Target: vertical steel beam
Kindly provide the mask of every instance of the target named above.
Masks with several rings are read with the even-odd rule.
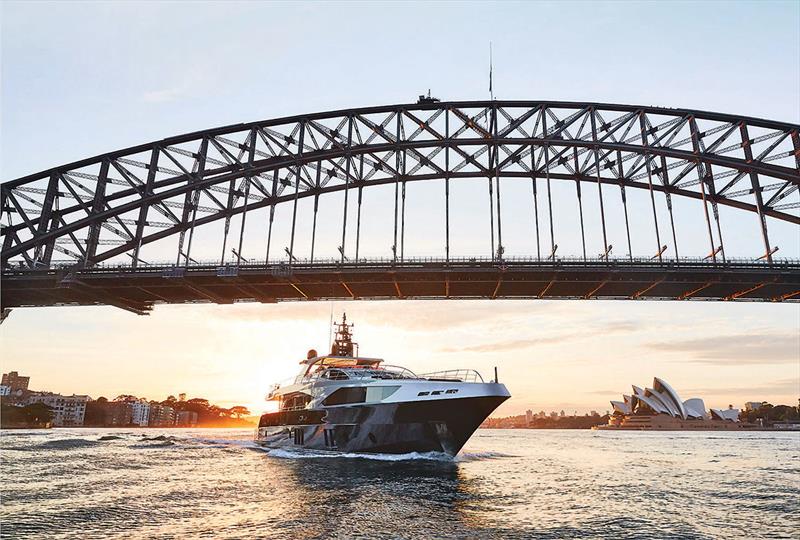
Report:
[[[654,193],[652,181],[652,174],[651,159],[649,151],[649,144],[644,112],[640,110],[639,115],[642,146],[645,148],[645,155],[644,155],[646,166],[648,181],[648,185],[651,202],[652,212],[653,217],[657,243],[657,248],[656,252],[660,263],[662,260],[662,252],[663,252],[658,223],[657,213]]]
[[[489,154],[489,174],[487,175],[488,183],[489,206],[490,212],[490,223],[491,245],[491,254],[492,260],[495,260],[496,255],[495,248],[494,208],[493,181],[492,175],[493,159],[493,145],[488,144]],[[495,109],[492,107],[490,117],[490,122],[493,122]]]
[[[104,159],[101,164],[100,172],[98,177],[91,210],[93,215],[102,212],[105,206],[105,194],[108,176],[108,172],[110,163],[108,159]],[[95,220],[90,227],[87,242],[84,265],[87,266],[92,266],[97,249],[101,224],[98,220]],[[154,169],[153,160],[157,161],[157,154],[155,158],[151,158],[151,170],[148,175],[148,185],[152,186],[152,181],[151,176],[154,177]],[[141,242],[141,231],[137,226],[137,248],[136,252],[138,257],[138,246]],[[156,154],[157,150],[153,148],[153,153]],[[136,266],[136,257],[134,260],[134,266]]]
[[[184,244],[189,216],[192,210],[193,193],[190,189],[185,192],[183,207],[181,213],[181,229],[179,235],[175,267],[179,266],[181,258],[183,254],[183,246]],[[192,179],[187,176],[187,183],[191,183]]]
[[[533,205],[534,213],[535,229],[537,260],[541,260],[540,240],[538,207],[537,178],[534,154],[534,147],[532,144],[530,148],[532,179],[531,177]],[[535,136],[534,132],[533,136]]]
[[[57,171],[53,171],[50,176],[41,211],[37,230],[37,234],[41,235],[45,233],[50,225],[54,214],[54,208],[58,194],[58,189],[59,175]],[[55,238],[52,238],[43,245],[41,243],[37,245],[35,252],[34,260],[43,262],[47,266],[49,266],[53,249]]]
[[[607,256],[609,252],[607,237],[605,217],[603,195],[600,168],[600,163],[599,152],[597,143],[598,141],[596,125],[595,111],[595,107],[590,107],[589,111],[591,124],[594,156],[595,156],[595,166],[600,208],[601,221],[604,247],[603,253]]]
[[[756,199],[756,208],[761,230],[762,239],[764,243],[766,257],[769,263],[772,264],[772,250],[768,235],[766,217],[764,213],[764,205],[761,186],[758,175],[751,170],[749,174],[753,191]],[[740,133],[746,161],[748,164],[752,164],[753,158],[752,149],[747,127],[744,122],[740,122]],[[795,132],[793,138],[796,154],[800,149],[800,145]],[[800,153],[798,153],[796,158],[800,160]]]
[[[401,135],[402,111],[398,109],[396,116],[395,162],[395,169],[396,173],[395,180],[394,207],[394,226],[392,252],[393,262],[397,261],[398,221],[399,189],[401,165],[400,139]]]
[[[800,173],[800,132],[796,129],[791,131],[790,137],[792,141],[794,152],[796,169],[798,170],[798,173]]]
[[[345,153],[346,159],[346,169],[345,173],[346,177],[345,182],[342,231],[341,252],[341,262],[343,263],[345,259],[345,252],[346,232],[349,191],[350,181],[352,136],[353,122],[353,117],[351,114],[348,118],[348,129],[347,148]]]
[[[400,261],[404,261],[404,249],[405,227],[405,218],[406,196],[406,178],[407,168],[406,170],[407,156],[405,150],[403,151],[402,170],[402,174],[403,180],[401,186],[401,218],[400,249]]]
[[[579,175],[579,167],[577,151],[577,147],[573,147],[573,161],[575,173],[575,181],[577,198],[579,209],[579,216],[581,232],[582,246],[583,259],[586,260],[586,247],[585,236],[584,221],[582,205],[581,191]]]
[[[718,206],[716,200],[716,196],[713,179],[713,175],[709,173],[709,189],[712,200],[712,213],[714,217],[716,225],[719,242],[719,246],[722,257],[723,263],[726,262],[726,253],[724,245],[724,241],[722,233]],[[711,166],[707,164],[707,171],[711,171]]]
[[[712,213],[715,221],[719,243],[719,247],[723,262],[726,262],[726,257],[718,207],[716,199],[716,193],[713,174],[713,169],[711,163],[706,163],[704,166],[704,172],[703,179],[708,189],[710,201],[711,199]],[[705,146],[700,137],[698,135],[698,143],[701,151],[705,153]]]
[[[551,246],[551,256],[555,262],[555,250],[556,250],[554,238],[553,213],[552,208],[551,182],[549,172],[549,144],[547,140],[548,135],[547,130],[547,122],[546,109],[543,105],[541,109],[543,133],[543,138],[545,139],[544,148],[545,173],[546,179],[548,205]]]
[[[364,154],[360,153],[359,170],[358,174],[359,178],[358,196],[357,215],[356,247],[355,250],[355,261],[357,265],[359,259],[360,239],[360,227],[362,203],[362,197],[364,177]]]
[[[4,254],[12,247],[12,242],[15,238],[15,234],[10,231],[6,231],[3,237],[3,243],[1,253],[3,253],[2,266],[5,267],[7,260],[7,256]],[[9,214],[9,223],[11,218]]]
[[[141,247],[143,236],[143,232],[149,208],[149,203],[145,203],[141,206],[137,225],[135,238],[136,244],[133,254],[132,265],[135,269],[138,265],[139,259],[139,252]],[[152,194],[152,188],[157,170],[160,150],[156,145],[151,149],[151,158],[148,170],[148,175],[142,196],[144,198]]]
[[[42,261],[49,268],[51,261],[56,239],[53,237],[48,240],[46,244]],[[49,230],[52,231],[58,227],[60,217],[58,208],[55,208],[51,215]],[[58,199],[56,199],[56,206],[58,206]]]
[[[633,260],[633,253],[631,240],[627,202],[627,196],[625,191],[624,178],[624,168],[621,151],[617,149],[618,174],[620,190],[624,213],[626,232],[629,260]]]
[[[244,177],[244,197],[245,201],[243,207],[240,226],[240,231],[236,254],[237,258],[237,266],[240,266],[243,258],[242,252],[243,246],[243,238],[249,202],[249,194],[251,179],[250,175],[249,176]]]
[[[673,212],[672,202],[670,193],[665,189],[665,194],[666,202],[670,219],[671,230],[673,239],[675,258],[676,262],[679,262],[679,251],[675,226]],[[669,185],[669,175],[665,156],[661,155],[662,183],[666,189]]]
[[[269,264],[269,257],[271,245],[271,237],[273,225],[275,210],[277,195],[278,174],[278,170],[276,169],[273,174],[273,180],[271,196],[272,200],[270,206],[267,241],[266,248],[265,264]]]
[[[497,141],[498,129],[498,121],[497,106],[494,102],[492,110],[492,122],[493,154],[494,163],[493,166],[493,171],[496,184],[497,225],[498,253],[497,251],[498,259],[502,259],[504,249],[502,241],[501,201],[501,195],[499,173],[499,146]]]
[[[701,196],[710,244],[711,252],[710,256],[715,263],[716,261],[716,248],[713,236],[708,208],[705,185],[703,164],[699,157],[700,152],[699,139],[699,134],[694,116],[690,116],[689,125],[690,123],[690,132],[693,145],[693,151],[695,155],[695,160],[698,176],[698,180],[701,187]]]
[[[450,226],[449,203],[449,199],[450,193],[449,189],[450,185],[450,133],[449,124],[450,108],[448,107],[445,112],[445,198],[445,226],[446,240],[445,244],[446,262],[449,266],[450,240]]]
[[[192,209],[192,217],[189,231],[189,235],[184,266],[188,267],[196,218],[200,194],[200,190],[196,189],[193,196]],[[203,137],[200,147],[197,159],[198,168],[195,177],[198,182],[204,178],[208,149],[208,137]],[[186,181],[192,182],[191,178]]]
[[[230,228],[230,224],[234,202],[237,191],[235,183],[236,179],[232,177],[228,186],[228,195],[226,205],[226,212],[224,224],[224,233],[223,240],[220,263],[220,266],[224,266],[225,256],[225,250],[227,245],[227,241]]]
[[[717,252],[713,238],[713,235],[711,227],[711,223],[709,214],[705,187],[705,183],[701,176],[699,180],[701,188],[702,204],[703,202],[704,213],[707,225],[708,233],[710,242],[711,252],[711,257],[714,262],[716,262],[716,254]],[[698,173],[701,174],[700,172],[698,169]]]
[[[313,220],[312,229],[311,246],[310,261],[312,265],[314,261],[315,239],[317,219],[319,196],[318,191],[320,187],[320,183],[322,166],[322,162],[320,160],[316,169],[315,190],[314,201]]]
[[[301,120],[300,125],[300,129],[298,141],[298,152],[295,157],[296,161],[295,170],[295,194],[293,204],[293,208],[291,232],[289,252],[289,265],[292,266],[294,259],[294,253],[293,255],[296,226],[296,220],[298,201],[300,188],[301,170],[301,166],[298,161],[303,156],[304,141],[304,137],[306,125],[306,120]]]
[[[237,252],[237,260],[239,265],[241,264],[243,244],[243,238],[249,201],[249,194],[250,184],[252,180],[252,176],[248,173],[245,177],[245,197],[244,210],[242,214],[240,233]],[[248,148],[248,157],[247,166],[250,171],[252,168],[255,154],[256,136],[257,138],[256,128],[253,128],[250,133]]]

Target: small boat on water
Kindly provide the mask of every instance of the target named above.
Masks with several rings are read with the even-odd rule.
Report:
[[[352,324],[348,324],[345,313],[341,323],[335,323],[335,338],[329,355],[318,355],[314,349],[310,350],[297,376],[287,384],[274,385],[266,399],[277,403],[277,411],[264,414],[260,417],[256,443],[271,448],[298,448],[339,452],[380,453],[441,452],[455,456],[481,423],[503,402],[511,396],[505,386],[496,381],[485,382],[477,371],[465,369],[444,371],[418,375],[403,367],[384,365],[382,359],[358,356],[358,345],[352,341]]]

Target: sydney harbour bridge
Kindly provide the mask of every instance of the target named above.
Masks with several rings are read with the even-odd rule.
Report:
[[[632,299],[800,301],[800,261],[796,260],[800,236],[800,125],[693,110],[610,104],[540,101],[499,101],[444,102],[422,97],[418,103],[314,113],[199,131],[104,154],[1,183],[2,217],[2,307],[69,305],[112,305],[144,315],[158,303],[425,298]],[[409,230],[416,228],[424,253],[415,252]]]

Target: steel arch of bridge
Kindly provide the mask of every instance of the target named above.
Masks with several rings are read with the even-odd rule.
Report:
[[[628,226],[626,188],[649,190],[656,221],[654,193],[665,195],[671,224],[660,224],[665,238],[674,233],[671,198],[678,195],[703,201],[711,257],[725,257],[717,206],[724,205],[756,214],[766,258],[772,258],[766,217],[799,224],[800,146],[799,125],[701,111],[622,105],[536,101],[474,101],[373,107],[318,113],[237,125],[188,134],[108,153],[3,183],[0,204],[5,220],[2,235],[2,263],[5,268],[12,259],[29,268],[49,267],[56,250],[84,268],[126,254],[137,267],[140,247],[170,236],[179,235],[178,264],[189,262],[193,230],[198,226],[224,219],[223,260],[232,216],[265,207],[270,207],[270,232],[276,204],[293,203],[292,246],[298,198],[315,197],[315,217],[319,196],[330,192],[357,190],[359,209],[362,188],[391,183],[403,191],[406,182],[435,179],[449,181],[469,177],[487,178],[491,210],[492,256],[502,255],[502,227],[500,198],[501,178],[533,178],[534,199],[553,181],[575,180],[580,203],[580,183],[597,185],[602,216],[604,196],[612,185],[620,189]],[[347,234],[346,196],[341,245]],[[537,217],[537,258],[542,258]],[[601,233],[608,253],[604,214]],[[398,245],[397,216],[393,246]],[[238,240],[240,251],[244,225],[244,218]],[[545,257],[556,246],[544,248]],[[664,242],[657,238],[656,252]]]
[[[612,298],[800,300],[800,264],[774,259],[766,218],[800,225],[800,125],[700,111],[637,106],[543,101],[474,101],[399,105],[332,111],[236,125],[187,134],[97,156],[0,184],[2,227],[3,316],[11,306],[107,303],[144,314],[156,303],[207,301],[216,302],[356,298]],[[445,243],[443,256],[428,260],[404,257],[406,183],[426,180],[445,180]],[[483,259],[450,256],[450,183],[465,178],[486,179],[490,213],[491,253]],[[530,178],[536,241],[536,255],[517,260],[504,256],[501,179]],[[360,259],[362,190],[378,185],[394,185],[394,229],[390,259]],[[583,257],[569,261],[556,254],[551,182],[575,182]],[[679,256],[672,197],[700,200],[704,214],[709,256],[691,260]],[[764,250],[740,262],[726,256],[718,205],[739,209],[758,230]],[[343,191],[340,257],[335,261],[314,259],[319,197]],[[647,191],[656,241],[649,253],[633,253],[626,195],[631,188]],[[224,221],[220,265],[199,263],[190,257],[195,229],[218,221]],[[587,257],[581,186],[591,188],[599,203],[603,253],[593,260]],[[613,259],[606,229],[607,197],[622,196],[628,257]],[[241,254],[247,214],[252,211],[268,207],[268,225],[264,228],[266,256]],[[298,200],[311,197],[314,203],[310,259],[298,260],[294,253]],[[273,219],[278,204],[292,205],[291,236],[284,261],[270,261]],[[148,264],[139,257],[141,247],[177,235],[177,254],[169,264]],[[668,223],[656,211],[656,195],[666,201]],[[348,228],[348,204],[357,205],[356,223]],[[239,231],[231,231],[231,219],[241,213]],[[347,251],[347,236],[355,234],[355,251]],[[230,265],[226,260],[226,246],[236,255]]]

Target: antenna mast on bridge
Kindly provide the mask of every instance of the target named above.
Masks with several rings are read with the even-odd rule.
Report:
[[[489,87],[490,99],[494,102],[493,87],[492,81],[493,77],[493,72],[492,74],[493,68],[492,47],[492,43],[490,40],[489,46],[490,52],[489,79]]]

